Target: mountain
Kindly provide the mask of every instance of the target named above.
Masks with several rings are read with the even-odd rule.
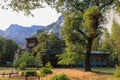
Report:
[[[25,38],[27,38],[33,35],[36,31],[41,29],[45,27],[43,26],[33,25],[30,27],[24,27],[16,24],[12,24],[4,31],[0,31],[0,35],[8,39],[12,39],[12,40],[16,41],[17,44],[21,46],[24,46],[25,44]],[[2,35],[2,33],[3,33],[3,34]]]
[[[60,30],[63,25],[63,20],[64,20],[63,16],[60,16],[57,21],[52,23],[49,25],[45,27],[43,26],[33,25],[29,27],[25,27],[17,24],[12,24],[4,31],[0,30],[0,35],[5,38],[8,39],[12,39],[13,40],[19,45],[23,47],[25,46],[26,42],[25,43],[25,38],[28,38],[32,36],[37,36],[41,31],[46,32],[49,34],[51,33],[51,32],[56,34],[57,37],[61,38],[60,31]]]
[[[63,25],[64,21],[64,17],[61,15],[58,19],[57,21],[52,23],[40,30],[38,30],[34,36],[38,36],[38,34],[42,31],[43,32],[47,32],[48,34],[53,33],[55,33],[58,38],[62,38],[60,32],[60,30]]]
[[[3,36],[4,31],[2,30],[0,30],[0,35]]]

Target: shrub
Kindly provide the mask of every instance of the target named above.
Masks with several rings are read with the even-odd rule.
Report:
[[[23,54],[22,52],[18,58],[14,63],[15,66],[19,66],[21,63],[26,62],[27,66],[34,66],[35,64],[34,65],[35,61],[35,60],[34,56],[30,55],[31,54],[27,52],[23,52]]]
[[[34,70],[28,70],[24,71],[20,74],[23,76],[36,76],[37,74],[38,73]]]
[[[27,66],[26,62],[22,62],[19,66],[20,70],[25,70]]]
[[[116,70],[114,74],[115,77],[120,78],[120,66],[116,65]]]
[[[50,62],[49,61],[45,66],[46,68],[50,68],[51,70],[52,66]]]
[[[47,74],[51,74],[52,72],[51,67],[52,69],[51,63],[49,62],[44,66],[46,67],[42,67],[40,71],[40,76],[45,76]]]
[[[42,67],[40,71],[41,75],[43,76],[47,74],[51,74],[52,72],[52,70],[50,68]]]
[[[59,74],[61,75],[54,76],[51,80],[71,80],[64,74]]]

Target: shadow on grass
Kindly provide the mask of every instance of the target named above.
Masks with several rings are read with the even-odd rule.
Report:
[[[92,67],[92,72],[97,74],[106,75],[113,75],[115,70],[114,66],[113,68],[111,67]],[[84,71],[84,68],[76,68],[79,70]]]
[[[115,68],[107,67],[94,67],[96,68],[92,68],[92,71],[95,73],[100,74],[103,75],[101,74],[106,75],[104,74],[109,75],[113,75],[115,70]]]
[[[111,73],[109,72],[105,72],[95,71],[91,71],[94,73],[102,75],[113,75],[112,71]]]

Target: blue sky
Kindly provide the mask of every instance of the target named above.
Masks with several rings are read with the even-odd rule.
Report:
[[[60,15],[60,12],[59,14],[54,10],[56,9],[52,9],[49,7],[44,7],[46,8],[41,8],[33,11],[33,13],[35,16],[34,17],[30,16],[24,16],[24,13],[22,12],[19,13],[11,11],[12,10],[4,10],[0,9],[0,29],[4,30],[9,27],[10,24],[17,24],[28,27],[32,25],[44,25],[45,26],[51,23],[56,21]]]

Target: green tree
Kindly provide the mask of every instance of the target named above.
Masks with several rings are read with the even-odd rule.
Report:
[[[120,7],[119,8],[120,3],[119,5],[120,1],[118,0],[106,0],[108,1],[104,0],[81,0],[83,1],[79,0],[74,0],[76,1],[71,0],[67,1],[69,0],[63,1],[65,0],[8,0],[6,1],[7,0],[2,0],[5,2],[3,3],[7,3],[7,1],[8,1],[8,6],[10,6],[13,10],[18,12],[22,11],[27,15],[31,14],[31,12],[32,10],[45,7],[45,5],[43,3],[45,2],[53,8],[57,8],[55,9],[59,12],[71,12],[73,11],[84,12],[85,8],[86,10],[87,8],[95,5],[95,6],[99,6],[100,8],[101,9],[102,9],[107,6],[113,2],[116,7],[117,5],[116,10],[119,11]]]
[[[16,61],[15,60],[14,66],[19,66],[22,62],[26,62],[27,66],[31,66],[35,65],[35,60],[34,56],[32,56],[27,52],[23,52],[25,53],[21,53],[21,54]]]
[[[115,8],[118,13],[120,13],[120,1],[118,0],[114,0],[116,7],[117,8]]]
[[[38,44],[33,50],[34,57],[35,55],[38,62],[39,60],[41,64],[41,60],[44,65],[45,63],[45,62],[49,61],[46,59],[49,59],[49,53],[47,56],[47,50],[48,52],[47,47],[47,40],[48,36],[44,33],[42,33],[37,37],[38,43]]]
[[[77,22],[80,22],[73,26],[75,27],[77,27],[75,26],[80,27],[79,23],[80,24],[84,26],[84,27],[79,29],[78,33],[79,32],[82,35],[86,37],[85,41],[86,43],[86,49],[85,49],[86,51],[85,56],[86,54],[85,63],[85,71],[91,71],[90,62],[91,48],[93,40],[98,36],[99,32],[99,27],[100,29],[99,25],[100,17],[101,19],[100,13],[104,12],[105,9],[106,11],[113,2],[115,6],[118,6],[114,8],[119,12],[119,8],[120,8],[118,3],[120,3],[120,1],[118,0],[65,0],[67,1],[61,0],[11,0],[10,6],[15,10],[18,11],[26,11],[24,12],[30,13],[32,9],[40,8],[41,6],[40,4],[45,1],[47,4],[53,6],[51,7],[55,7],[58,12],[62,12],[63,14],[67,14],[66,16],[68,15],[69,18],[70,14],[75,14],[72,16],[76,17],[76,15],[82,14],[81,18],[76,20],[78,21]],[[76,39],[75,40],[75,41],[81,43],[81,41]],[[76,21],[74,22],[76,23]],[[69,36],[71,36],[70,34]]]
[[[99,50],[100,45],[100,41],[101,35],[97,36],[93,41],[92,48],[92,50],[96,51]]]
[[[19,68],[22,70],[25,70],[27,66],[26,62],[23,62],[19,64]]]
[[[6,50],[4,56],[5,63],[6,62],[13,62],[14,56],[15,51],[18,49],[18,45],[12,40],[6,40]]]
[[[52,64],[52,66],[55,66],[57,62],[56,63],[57,57],[56,59],[56,54],[58,54],[62,53],[61,40],[58,39],[55,34],[52,33],[48,35],[45,33],[41,33],[38,37],[38,44],[34,49],[33,54],[35,54],[37,61],[42,61],[43,62],[43,66],[44,65],[48,62],[50,61]]]
[[[87,3],[85,4],[83,4],[84,5],[86,6],[84,7],[83,8],[82,10],[82,5],[80,6],[80,7],[77,8],[81,10],[73,11],[75,12],[71,14],[72,13],[66,12],[66,10],[68,11],[66,8],[65,10],[66,13],[63,14],[67,14],[67,15],[70,19],[65,20],[64,27],[69,27],[65,29],[65,30],[69,30],[67,35],[67,31],[66,32],[66,34],[65,34],[67,38],[65,39],[67,43],[68,42],[73,44],[76,43],[81,43],[79,44],[83,43],[85,46],[86,53],[84,54],[86,55],[85,60],[85,70],[87,71],[91,71],[90,64],[91,49],[93,41],[99,34],[100,33],[99,20],[101,16],[102,9],[107,5],[108,5],[108,4],[104,4],[104,5],[100,7],[98,3],[98,5],[96,4],[92,4],[91,2],[87,1],[81,1],[79,2],[78,0],[78,7],[80,5],[79,3],[84,2],[82,3]],[[72,9],[73,7],[72,8],[68,6],[64,7],[67,8],[68,8]],[[110,4],[113,2],[109,1],[111,2],[108,1],[109,4]],[[102,2],[97,2],[100,3],[104,3]],[[75,35],[75,34],[79,34],[80,35]],[[71,5],[69,1],[69,3],[71,6],[72,2]],[[59,8],[61,8],[60,6]],[[93,1],[94,3],[94,0]],[[63,7],[63,4],[62,5]],[[80,8],[81,7],[81,9]]]
[[[72,52],[67,53],[69,52],[65,53],[61,54],[63,55],[59,55],[59,60],[58,64],[63,65],[67,65],[71,67],[74,65],[75,65],[80,61],[79,57],[80,58],[78,53]]]
[[[18,47],[18,46],[15,42],[11,40],[7,40],[4,38],[0,37],[0,62],[1,66],[5,66],[6,64],[6,62],[11,62],[12,63],[14,58],[14,54]]]
[[[6,50],[6,39],[5,39],[1,37],[0,38],[0,66],[3,66],[5,63],[4,55]]]
[[[119,55],[120,51],[120,39],[119,35],[120,29],[120,23],[119,25],[116,21],[115,23],[115,20],[113,20],[113,24],[111,30],[111,34],[113,42],[112,46],[113,44],[113,56],[118,59],[119,63],[120,62],[119,57],[120,59],[120,53]]]
[[[111,36],[107,29],[105,29],[103,33],[103,39],[101,40],[100,49],[101,50],[103,51],[112,53],[113,46],[111,45],[113,45],[112,42],[113,44],[111,37]]]
[[[84,41],[85,39],[83,36],[79,35],[80,34],[76,31],[79,29],[78,27],[73,27],[73,25],[78,25],[77,22],[77,18],[79,20],[80,17],[78,16],[74,18],[74,16],[72,13],[69,17],[67,16],[64,17],[65,20],[64,25],[64,26],[61,31],[62,35],[63,39],[64,37],[66,47],[64,53],[60,55],[57,56],[59,56],[59,60],[58,64],[63,65],[70,65],[68,66],[76,65],[78,62],[79,61],[83,59],[84,59],[84,55],[82,54],[85,52],[84,48],[85,49]],[[81,43],[77,42],[79,41],[83,41]],[[77,30],[75,30],[76,28]],[[79,54],[80,52],[81,54]],[[70,27],[67,27],[68,26]]]

